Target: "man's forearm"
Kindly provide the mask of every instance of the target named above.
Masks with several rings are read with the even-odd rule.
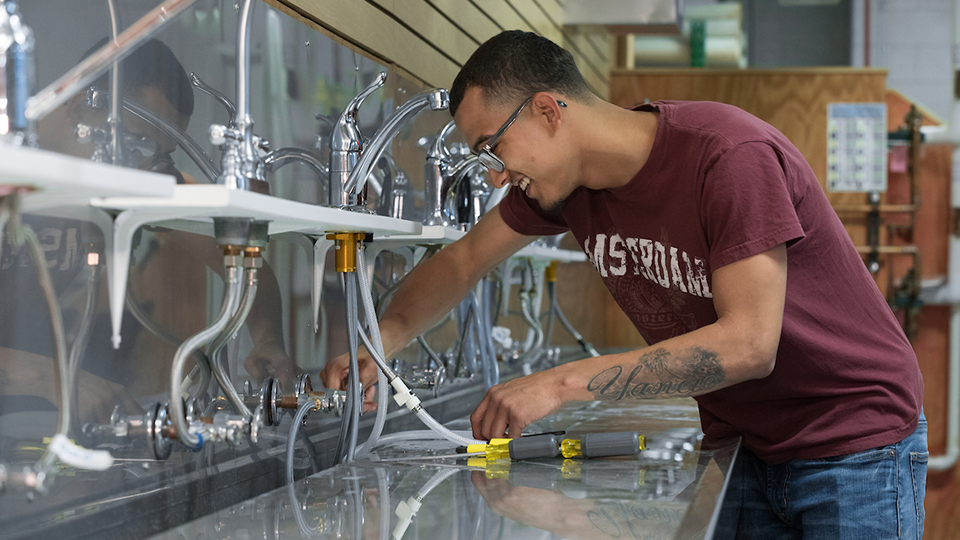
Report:
[[[406,276],[387,307],[381,320],[381,333],[383,337],[385,352],[389,357],[395,354],[423,332],[431,327],[462,300],[476,282],[473,276],[466,275],[458,270],[457,246],[453,245],[441,250],[419,265]]]
[[[563,385],[571,399],[621,401],[674,397],[688,397],[701,395],[748,380],[768,376],[773,360],[768,355],[776,352],[753,351],[749,340],[742,336],[736,336],[715,324],[640,350],[578,361],[557,368]]]

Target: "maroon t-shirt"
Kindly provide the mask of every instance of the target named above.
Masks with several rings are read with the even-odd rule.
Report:
[[[716,269],[786,243],[788,270],[782,330],[774,372],[764,379],[751,380],[698,397],[704,433],[713,436],[743,435],[744,445],[768,463],[847,454],[900,441],[916,428],[922,399],[922,381],[914,352],[801,153],[775,128],[736,107],[717,103],[661,101],[638,109],[660,111],[655,141],[647,163],[625,187],[604,190],[576,189],[567,199],[559,215],[547,215],[518,189],[511,189],[499,209],[508,226],[524,235],[550,235],[570,230],[601,275],[609,291],[650,345],[717,321],[712,299],[711,274]]]

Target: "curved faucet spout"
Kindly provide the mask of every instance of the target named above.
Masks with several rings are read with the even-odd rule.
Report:
[[[316,158],[305,150],[293,147],[287,147],[271,151],[262,159],[266,170],[272,172],[294,161],[300,161],[311,167],[321,179],[329,177],[329,169]]]
[[[199,78],[195,72],[191,72],[188,77],[192,85],[204,93],[212,97],[222,104],[226,109],[228,113],[229,119],[228,127],[234,127],[237,119],[237,109],[233,102],[228,97]]]
[[[408,123],[420,112],[429,106],[433,110],[446,110],[449,105],[449,94],[447,90],[440,88],[420,93],[401,105],[384,123],[367,145],[351,174],[344,188],[346,192],[354,194],[359,193],[362,189],[370,173],[392,139],[399,133],[400,129]]]

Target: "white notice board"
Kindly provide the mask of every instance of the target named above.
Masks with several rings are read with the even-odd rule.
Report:
[[[886,120],[887,112],[885,103],[830,103],[828,107],[827,132],[827,176],[826,183],[828,192],[884,192],[887,188],[887,135]]]

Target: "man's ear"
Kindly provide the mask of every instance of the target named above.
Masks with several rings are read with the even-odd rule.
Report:
[[[563,120],[563,116],[566,111],[558,102],[556,97],[547,92],[540,92],[534,95],[531,105],[536,114],[541,115],[543,120],[555,131],[559,129]]]

